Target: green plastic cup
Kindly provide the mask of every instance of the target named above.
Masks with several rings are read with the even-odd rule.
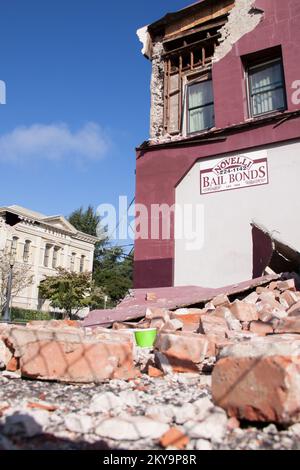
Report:
[[[151,328],[147,329],[138,329],[134,330],[134,333],[137,346],[141,347],[142,348],[149,348],[153,347],[157,334],[157,329],[155,328]]]

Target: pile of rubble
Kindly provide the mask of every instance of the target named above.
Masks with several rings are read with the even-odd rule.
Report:
[[[274,424],[281,426],[284,439],[290,439],[288,448],[294,445],[290,435],[292,427],[299,433],[300,411],[300,292],[296,290],[295,279],[265,279],[252,283],[251,289],[236,288],[219,293],[204,304],[182,308],[170,308],[170,300],[158,301],[156,292],[147,292],[142,310],[135,304],[130,313],[143,318],[139,321],[110,321],[112,328],[67,321],[32,322],[25,326],[0,324],[0,368],[5,371],[0,374],[0,379],[5,381],[3,390],[10,387],[11,377],[19,377],[18,382],[24,384],[37,384],[40,392],[44,381],[53,381],[58,383],[47,384],[47,391],[60,386],[70,401],[73,388],[75,395],[88,393],[88,397],[73,409],[66,405],[68,420],[63,417],[55,403],[40,402],[30,405],[30,413],[51,415],[46,427],[62,437],[67,433],[71,441],[75,434],[88,435],[92,444],[101,438],[106,446],[126,448],[207,448],[246,448],[235,441],[240,431],[244,440],[250,435],[243,423],[272,423],[274,439],[272,446],[283,445]],[[21,420],[20,416],[28,416],[28,398],[25,404],[6,403],[4,394],[0,401],[0,430],[7,440],[8,430]],[[133,332],[136,328],[156,328],[158,332],[153,350],[142,350],[136,347]],[[101,324],[109,320],[101,314]]]

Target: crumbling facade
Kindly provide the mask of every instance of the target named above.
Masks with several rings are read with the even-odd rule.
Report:
[[[298,216],[300,205],[297,193],[300,143],[299,135],[300,125],[300,16],[299,3],[295,0],[216,0],[203,0],[169,15],[137,32],[143,44],[143,54],[152,62],[150,139],[137,149],[136,204],[146,206],[148,213],[137,214],[140,222],[148,225],[149,237],[136,235],[135,250],[135,288],[189,285],[200,285],[215,287],[238,282],[264,273],[266,267],[261,260],[261,247],[252,228],[253,220],[264,225],[299,251],[297,232]],[[182,217],[177,216],[177,209],[187,207],[201,211],[202,223],[195,226],[202,243],[187,247],[186,237],[175,237],[182,227]],[[157,237],[151,236],[151,225],[155,217],[151,212],[152,205],[176,207],[170,214],[170,237],[166,236],[161,228]],[[160,210],[161,224],[166,215]]]

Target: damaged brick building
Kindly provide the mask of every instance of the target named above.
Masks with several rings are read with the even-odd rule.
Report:
[[[136,202],[149,208],[146,222],[151,225],[151,205],[201,206],[203,210],[203,247],[188,250],[184,239],[175,237],[179,222],[175,211],[171,218],[171,237],[165,238],[161,230],[158,237],[137,237],[135,244],[135,288],[198,285],[217,287],[260,276],[270,264],[272,252],[257,224],[261,225],[299,251],[300,247],[298,232],[299,224],[300,200],[298,196],[300,135],[300,7],[298,0],[202,0],[177,12],[172,13],[137,32],[143,44],[143,54],[152,62],[150,139],[137,149],[136,177]]]

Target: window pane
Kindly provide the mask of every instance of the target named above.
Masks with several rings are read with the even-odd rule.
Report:
[[[278,90],[271,91],[253,96],[252,100],[253,110],[253,114],[256,115],[266,113],[277,109],[281,109],[285,107],[285,95],[283,89],[276,89]]]
[[[206,129],[208,129],[214,126],[214,107],[213,105],[209,105],[202,108],[195,109],[190,111],[189,114],[189,132],[191,133]]]
[[[254,69],[249,73],[251,74],[250,79],[250,83],[252,94],[257,93],[264,92],[279,86],[283,86],[281,63],[277,62],[278,63],[271,64],[262,68],[258,69]]]
[[[257,115],[267,113],[279,109],[283,109],[285,106],[285,95],[281,62],[277,62],[260,68],[249,70],[249,79],[250,97],[252,105],[252,111],[253,115]]]
[[[189,86],[189,109],[202,106],[209,103],[213,102],[213,95],[212,82],[213,81],[210,80],[206,81]]]

